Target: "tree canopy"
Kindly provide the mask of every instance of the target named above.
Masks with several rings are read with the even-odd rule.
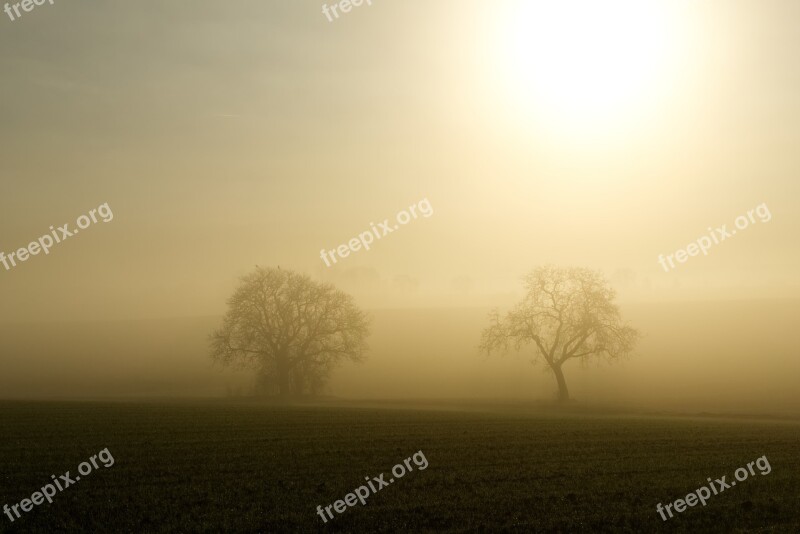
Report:
[[[294,396],[318,392],[328,379],[331,370],[343,360],[358,362],[364,358],[369,327],[368,317],[355,304],[352,297],[328,284],[319,283],[304,275],[281,269],[257,267],[255,271],[241,278],[239,285],[227,302],[228,308],[221,327],[214,332],[210,341],[212,358],[222,364],[253,368],[258,372],[258,384],[262,391],[276,391],[282,396]]]

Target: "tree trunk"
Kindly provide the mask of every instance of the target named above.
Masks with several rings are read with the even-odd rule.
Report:
[[[299,364],[296,364],[292,372],[293,380],[293,392],[295,396],[300,397],[305,393],[305,379],[302,368]]]
[[[563,372],[562,373],[561,364],[551,366],[558,384],[559,391],[558,392],[558,403],[566,403],[569,399],[569,395],[568,390]]]
[[[282,355],[278,355],[277,361],[276,363],[277,379],[280,397],[287,398],[292,395],[291,378],[291,372],[288,359]]]

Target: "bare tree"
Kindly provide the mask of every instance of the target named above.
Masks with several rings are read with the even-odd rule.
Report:
[[[279,269],[257,267],[254,272],[243,277],[240,284],[228,301],[228,310],[223,319],[222,327],[211,336],[211,351],[213,359],[223,364],[255,368],[259,374],[257,382],[260,391],[276,390],[284,397],[318,392],[325,382],[334,366],[343,360],[361,361],[367,348],[365,340],[369,333],[368,318],[354,303],[352,297],[327,284],[317,283],[307,276]]]
[[[601,274],[582,268],[562,268],[547,266],[536,268],[524,278],[525,297],[503,319],[495,308],[490,314],[490,324],[483,332],[480,348],[486,353],[507,352],[511,346],[517,351],[531,344],[534,354],[533,362],[543,359],[555,375],[558,386],[558,400],[564,402],[570,399],[562,367],[568,360],[575,359],[585,363],[591,358],[604,358],[608,361],[615,361],[631,353],[639,337],[639,332],[622,323],[617,306],[613,303],[615,292]]]

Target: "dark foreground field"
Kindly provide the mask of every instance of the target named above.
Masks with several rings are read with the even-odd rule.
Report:
[[[16,504],[68,469],[74,478],[78,464],[107,446],[115,459],[114,466],[97,470],[14,522],[0,515],[0,532],[308,532],[323,529],[342,532],[426,532],[430,531],[553,532],[743,531],[800,532],[800,426],[795,422],[674,418],[556,412],[529,407],[488,407],[484,410],[434,410],[367,406],[289,407],[223,402],[129,404],[0,402],[0,504]],[[656,503],[674,501],[706,483],[706,477],[733,479],[733,470],[766,454],[773,472],[755,475],[709,500],[707,507],[695,506],[664,523],[656,512]],[[395,464],[421,450],[429,462],[428,469],[412,471],[368,499],[366,507],[357,504],[324,525],[315,508],[332,504],[371,477],[390,472]]]

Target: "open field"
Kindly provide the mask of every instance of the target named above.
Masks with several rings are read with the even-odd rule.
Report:
[[[115,459],[113,467],[99,469],[13,523],[0,515],[0,532],[308,532],[323,529],[340,532],[521,531],[603,532],[700,531],[724,532],[747,531],[797,532],[800,528],[800,425],[795,421],[765,421],[589,413],[581,410],[555,411],[528,405],[442,406],[438,409],[391,405],[276,406],[242,402],[207,401],[146,403],[0,402],[0,459],[0,504],[16,504],[50,481],[50,475],[76,471],[78,464],[107,446]],[[656,504],[674,501],[706,483],[706,478],[733,477],[734,470],[763,455],[768,457],[773,472],[755,476],[664,523],[656,512]],[[388,475],[393,465],[421,450],[430,464],[426,470],[415,470],[369,498],[365,507],[357,504],[323,525],[315,506],[328,506],[362,484],[365,476]]]

